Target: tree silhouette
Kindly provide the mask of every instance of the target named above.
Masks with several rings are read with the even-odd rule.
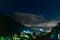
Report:
[[[53,39],[57,40],[58,39],[58,35],[60,32],[60,23],[59,23],[54,27],[53,27],[51,31],[51,35],[54,35],[55,38]]]
[[[59,23],[54,27],[53,27],[51,32],[58,33],[60,33],[60,23]]]

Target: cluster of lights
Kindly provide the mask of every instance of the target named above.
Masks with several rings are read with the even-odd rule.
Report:
[[[40,31],[43,31],[43,29],[40,29]]]
[[[27,30],[28,31],[25,30],[22,32],[27,33],[31,33],[31,32]]]

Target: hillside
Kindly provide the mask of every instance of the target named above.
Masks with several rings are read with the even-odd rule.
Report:
[[[20,23],[19,23],[10,17],[8,16],[2,15],[4,14],[0,14],[0,34],[13,34],[14,32],[18,32],[26,28],[27,28],[27,27],[23,25]]]

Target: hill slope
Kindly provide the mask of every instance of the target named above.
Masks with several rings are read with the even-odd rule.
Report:
[[[0,34],[12,34],[12,33],[20,31],[24,29],[24,28],[28,28],[27,27],[23,25],[20,23],[19,23],[10,17],[8,16],[6,16],[2,14],[0,14]]]

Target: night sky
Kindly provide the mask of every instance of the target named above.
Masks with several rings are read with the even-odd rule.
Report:
[[[50,19],[55,19],[57,16],[60,17],[60,1],[56,0],[21,0],[23,1],[19,0],[13,0],[15,1],[11,0],[0,0],[0,12],[2,12],[4,14],[10,16],[8,15],[12,15],[12,13],[17,12],[27,13],[40,14],[44,16],[45,18]]]

